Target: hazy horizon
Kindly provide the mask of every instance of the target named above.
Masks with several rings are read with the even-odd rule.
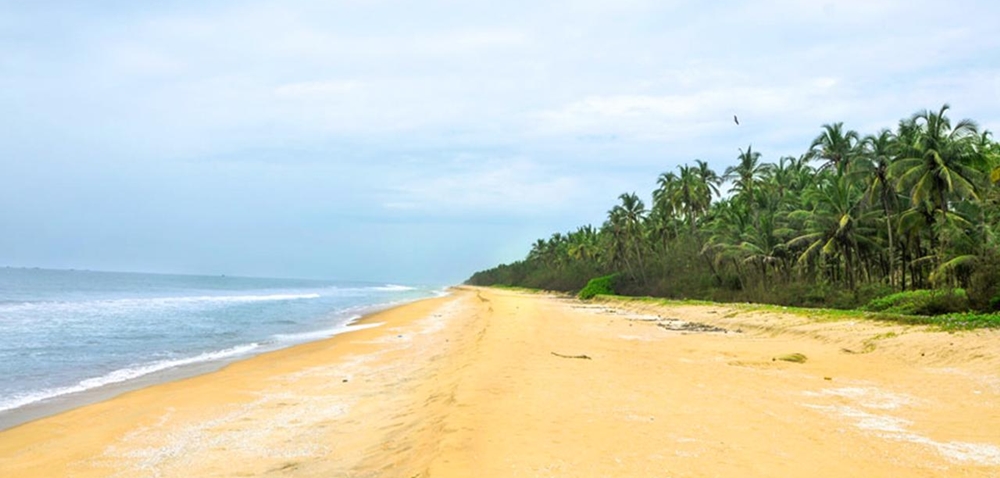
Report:
[[[111,274],[167,276],[200,277],[221,277],[239,279],[262,279],[291,280],[323,282],[354,283],[389,286],[399,285],[404,286],[438,286],[445,287],[458,284],[426,282],[418,282],[403,284],[394,284],[390,281],[380,280],[359,280],[347,278],[327,277],[281,277],[236,275],[223,273],[213,274],[178,272],[166,271],[162,272],[127,270],[104,270],[84,268],[52,268],[33,266],[20,266],[0,264],[0,269],[29,270],[57,272],[77,272],[101,274]]]
[[[930,1],[746,2],[505,2],[329,2],[314,0],[227,2],[75,2],[70,1],[0,2],[0,173],[0,264],[18,267],[444,284],[461,282],[474,271],[524,257],[534,239],[588,223],[599,225],[619,193],[636,191],[647,200],[658,174],[699,158],[720,172],[750,143],[768,162],[804,152],[824,123],[840,122],[864,134],[895,125],[899,119],[949,102],[952,119],[971,118],[990,131],[1000,128],[1000,39],[994,34],[1000,6],[980,0],[943,5]]]

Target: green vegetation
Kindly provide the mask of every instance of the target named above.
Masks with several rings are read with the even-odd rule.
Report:
[[[573,292],[583,290],[591,278],[618,274],[612,288],[617,294],[846,309],[864,307],[889,314],[943,314],[973,310],[984,313],[1000,309],[1000,162],[1000,144],[971,120],[950,121],[947,107],[922,111],[900,121],[896,127],[864,136],[837,123],[826,125],[802,155],[764,163],[762,153],[748,146],[721,175],[699,160],[659,175],[649,209],[636,193],[621,194],[601,227],[586,226],[536,241],[526,259],[477,273],[468,280],[468,284],[516,286]],[[951,323],[996,326],[1000,321],[990,314],[949,315]],[[728,195],[720,197],[722,185],[729,184]]]
[[[493,285],[492,287],[518,292],[528,293],[532,293],[537,294],[546,292],[545,290],[536,288],[532,288],[516,286],[504,285]]]
[[[581,299],[591,299],[598,295],[615,295],[615,289],[614,284],[617,279],[617,274],[613,274],[596,278],[590,280],[584,288],[579,292],[578,297]]]
[[[969,312],[964,313],[950,314],[943,316],[928,318],[927,323],[939,326],[946,330],[964,330],[982,328],[1000,328],[1000,315],[996,314],[988,314]]]
[[[917,290],[900,292],[872,300],[864,309],[868,311],[910,315],[925,315],[929,316],[968,311],[969,303],[966,292],[962,289],[940,290]]]
[[[681,300],[643,296],[639,297],[603,295],[597,299],[610,302],[637,302],[668,306],[697,305],[707,305],[722,306],[734,309],[727,317],[737,315],[742,312],[767,312],[798,315],[818,322],[866,319],[912,325],[927,325],[950,331],[957,330],[968,330],[980,328],[1000,328],[1000,314],[967,312],[957,313],[935,316],[909,315],[896,313],[822,308],[811,308],[753,303],[732,303],[722,304],[715,302],[689,299]],[[889,336],[881,336],[878,338],[886,338]]]

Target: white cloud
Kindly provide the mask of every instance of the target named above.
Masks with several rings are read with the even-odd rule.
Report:
[[[383,203],[384,208],[438,214],[454,214],[483,216],[496,215],[531,216],[552,214],[557,211],[564,211],[577,201],[583,192],[578,178],[556,174],[536,163],[520,159],[491,159],[469,164],[451,164],[446,171],[426,172],[414,172],[391,179],[388,187],[393,193]]]
[[[58,89],[62,78],[73,77],[78,96],[51,107],[82,108],[80,97],[100,98],[104,110],[136,115],[102,122],[120,121],[129,131],[96,131],[94,136],[137,137],[155,143],[159,131],[170,130],[169,149],[216,144],[273,136],[276,141],[323,141],[332,135],[400,141],[402,131],[424,142],[446,142],[454,130],[464,131],[464,136],[543,149],[581,134],[630,141],[670,142],[691,150],[707,140],[728,141],[731,114],[770,122],[769,129],[778,130],[837,120],[836,114],[880,119],[891,113],[873,110],[873,104],[902,109],[890,114],[899,117],[924,104],[897,106],[886,99],[923,95],[916,82],[961,71],[965,62],[991,52],[987,14],[972,16],[891,0],[824,2],[779,1],[705,5],[678,1],[577,2],[555,5],[433,2],[404,8],[388,2],[326,2],[297,0],[193,7],[119,18],[90,41],[85,37],[73,47],[86,64],[43,59],[39,64],[55,68],[35,80]],[[919,27],[932,15],[934,28]],[[40,102],[24,99],[37,111]],[[891,77],[894,84],[877,83]]]
[[[433,56],[437,56],[468,53],[482,53],[483,50],[513,48],[519,49],[530,45],[530,40],[524,32],[515,29],[495,28],[481,28],[479,29],[464,29],[419,35],[409,38],[400,38],[390,39],[389,43],[395,44],[395,50],[405,54],[415,54]]]
[[[733,131],[733,114],[743,118],[745,127],[754,127],[753,121],[772,121],[788,118],[814,117],[821,112],[837,108],[837,81],[830,78],[816,78],[782,84],[771,84],[742,85],[731,82],[709,84],[682,94],[652,95],[622,95],[592,96],[553,109],[537,112],[538,129],[544,134],[579,134],[612,133],[626,138],[643,140],[702,142],[712,135],[723,135]]]
[[[90,195],[146,211],[161,193],[125,201],[109,184],[150,184],[186,199],[199,192],[198,201],[165,204],[181,218],[206,212],[241,218],[241,224],[287,223],[287,244],[299,244],[302,229],[333,238],[352,227],[325,212],[372,221],[433,217],[462,231],[478,218],[543,223],[548,231],[600,219],[622,191],[649,193],[658,173],[699,157],[721,171],[750,142],[769,160],[802,151],[824,123],[838,121],[867,134],[917,110],[951,102],[953,118],[969,117],[994,130],[1000,129],[1000,68],[994,59],[1000,43],[994,23],[1000,11],[994,2],[965,0],[947,5],[932,0],[748,1],[699,2],[678,0],[441,1],[393,2],[382,0],[249,0],[241,2],[117,3],[81,2],[73,8],[54,9],[45,2],[5,2],[0,9],[0,106],[0,161],[7,172],[0,191],[24,191],[8,204],[35,203],[32,191],[50,191],[56,182],[67,198]],[[46,223],[68,225],[79,219],[66,204],[50,202]],[[484,229],[469,230],[466,251],[479,248]],[[187,166],[207,163],[214,167],[179,175]],[[9,251],[32,245],[12,236]],[[93,206],[95,221],[114,219]],[[87,233],[67,226],[64,238]],[[446,263],[456,248],[449,246],[439,261]],[[228,195],[211,186],[220,182],[231,189]],[[402,224],[393,237],[413,232]]]
[[[339,98],[346,94],[354,93],[362,89],[363,85],[361,82],[352,80],[330,80],[328,81],[309,81],[284,84],[277,87],[274,91],[277,97],[282,98],[305,100],[319,100],[333,98]]]

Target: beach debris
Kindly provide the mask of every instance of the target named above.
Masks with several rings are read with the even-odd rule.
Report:
[[[690,322],[679,319],[670,318],[658,321],[657,326],[671,331],[721,333],[729,333],[728,329],[723,328],[707,324],[695,322]]]
[[[824,380],[828,381],[832,381],[833,380],[832,377],[826,376],[825,375]]]
[[[663,319],[659,316],[636,316],[634,317],[629,317],[624,319],[630,322],[657,322]]]
[[[289,472],[297,470],[301,467],[301,463],[295,462],[288,462],[280,466],[267,471],[270,473],[279,472]]]
[[[841,352],[854,355],[863,354],[867,354],[872,352],[876,350],[877,346],[874,340],[870,339],[864,341],[862,350],[854,350],[847,348],[841,348]]]
[[[561,354],[554,352],[549,352],[553,355],[557,357],[571,359],[579,359],[590,360],[593,359],[589,356],[584,354],[578,355],[567,355]]]
[[[772,359],[772,361],[778,360],[795,363],[804,363],[807,361],[807,357],[803,354],[799,353],[793,353],[777,357]]]

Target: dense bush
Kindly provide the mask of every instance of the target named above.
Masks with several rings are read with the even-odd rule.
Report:
[[[971,307],[976,310],[983,311],[1000,311],[1000,253],[996,249],[991,249],[982,254],[976,262],[970,281],[970,285],[967,289]]]
[[[876,283],[874,284],[868,284],[860,286],[854,293],[855,297],[855,305],[851,308],[859,308],[879,298],[893,294],[896,291],[891,287],[885,284]]]
[[[599,270],[591,264],[578,262],[559,267],[538,267],[525,261],[519,261],[511,264],[498,266],[492,269],[475,273],[466,283],[473,285],[488,286],[492,285],[507,286],[515,286],[556,291],[569,292],[579,290],[585,286],[589,278],[607,272]]]
[[[595,278],[590,280],[584,288],[579,292],[578,297],[581,299],[590,299],[598,295],[615,295],[615,285],[618,280],[618,276],[615,274]]]
[[[964,289],[951,289],[949,290],[917,290],[901,292],[872,300],[863,308],[868,311],[910,315],[925,315],[930,316],[969,311],[969,299]]]

